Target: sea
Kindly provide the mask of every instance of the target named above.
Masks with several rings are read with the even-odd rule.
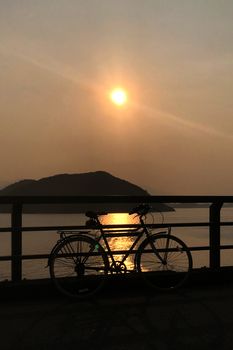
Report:
[[[209,208],[176,208],[174,212],[156,213],[147,216],[147,223],[158,223],[199,222],[209,222]],[[23,227],[50,226],[85,225],[87,218],[81,214],[23,214]],[[56,231],[51,231],[33,232],[23,232],[22,248],[24,255],[29,254],[48,254],[57,241],[59,237]],[[209,246],[209,227],[187,227],[185,228],[172,228],[172,234],[180,238],[189,246]],[[40,260],[23,260],[23,278],[28,279],[49,278],[49,271],[47,267],[47,262],[44,258]],[[137,222],[133,218],[126,213],[112,213],[102,218],[103,224],[128,224]],[[192,252],[194,268],[201,267],[209,267],[209,251],[196,251]],[[0,233],[0,256],[6,256],[11,254],[11,234],[7,232]],[[108,239],[111,247],[117,250],[128,249],[134,238],[118,237]],[[233,226],[221,227],[221,245],[233,244]],[[10,262],[6,261],[0,261],[0,281],[11,280],[11,269]],[[231,249],[221,251],[221,266],[233,266],[233,252]],[[233,221],[233,208],[223,207],[221,211],[221,221]],[[11,218],[9,214],[0,214],[0,227],[9,227]]]

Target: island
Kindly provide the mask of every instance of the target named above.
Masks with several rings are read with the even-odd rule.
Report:
[[[93,210],[113,212],[128,212],[132,207],[137,205],[139,203],[107,203],[107,196],[151,196],[148,192],[138,186],[127,181],[114,176],[104,171],[97,171],[93,172],[74,174],[60,174],[38,179],[40,180],[28,179],[22,180],[12,184],[0,190],[0,196],[106,196],[106,203],[62,204],[47,204],[25,205],[23,211],[27,213],[81,213],[87,210]],[[161,203],[152,203],[152,207],[153,211],[161,211],[159,212],[173,211],[173,208]],[[10,212],[11,210],[10,206],[0,205],[0,212]]]

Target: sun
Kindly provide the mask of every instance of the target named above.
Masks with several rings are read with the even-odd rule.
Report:
[[[115,89],[111,91],[110,96],[112,102],[118,106],[122,106],[126,104],[127,100],[127,94],[125,90],[121,88],[115,88]]]

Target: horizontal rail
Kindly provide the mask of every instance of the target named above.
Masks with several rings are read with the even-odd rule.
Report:
[[[93,227],[89,227],[81,225],[73,225],[69,226],[38,226],[20,227],[21,231],[23,232],[27,232],[54,231],[66,231],[85,230],[92,229],[93,231]],[[172,227],[209,227],[211,223],[207,222],[201,222],[175,223],[171,223],[167,222],[169,223],[159,224],[146,224],[145,226],[149,228],[154,228],[156,229]],[[125,224],[117,225],[113,224],[115,225],[103,225],[102,227],[105,229],[116,229],[120,228],[125,229],[130,229],[139,228],[140,226],[141,225],[133,224]],[[0,233],[9,232],[11,232],[12,228],[13,227],[3,227],[1,228],[0,229]],[[233,222],[222,222],[221,221],[220,226],[233,226]],[[100,228],[96,227],[96,231]]]
[[[21,259],[24,260],[31,260],[48,259],[50,255],[51,254],[29,254],[25,255],[21,255]],[[209,251],[211,247],[207,246],[190,246],[189,249],[191,251]],[[111,251],[113,255],[120,255],[128,253],[128,250],[113,250]],[[0,256],[0,261],[10,261],[12,260],[12,256],[8,256],[10,255],[6,256]],[[229,249],[233,249],[233,245],[222,245],[219,247],[223,250]],[[137,250],[133,250],[129,253],[132,255],[137,253]]]
[[[48,259],[50,255],[51,254],[30,254],[28,255],[21,255],[21,259],[24,260],[29,260],[44,259]],[[188,248],[192,251],[206,250],[207,251],[209,250],[209,246],[198,246],[194,247],[190,247]],[[128,250],[111,250],[111,253],[114,255],[120,255],[125,254],[129,252]],[[12,256],[1,256],[0,259],[0,261],[10,261],[12,260]],[[129,255],[133,255],[137,253],[137,250],[132,250]],[[107,251],[106,253],[109,255],[109,254]],[[98,253],[95,254],[98,255]],[[232,247],[233,249],[233,246]]]
[[[233,203],[233,196],[220,196],[182,195],[175,195],[141,196],[127,196],[123,195],[118,196],[114,196],[108,195],[110,196],[0,196],[0,203],[5,204],[19,203],[24,204],[40,204],[47,203],[45,204],[66,203],[168,203],[172,204],[177,203],[205,203],[209,204],[214,203]]]
[[[89,227],[81,225],[75,225],[73,226],[40,226],[20,227],[21,231],[29,232],[29,231],[33,232],[42,231],[64,231],[85,230],[92,229],[93,231],[93,227]],[[190,223],[175,223],[153,224],[146,224],[145,226],[149,228],[153,228],[157,229],[171,227],[209,227],[211,223],[207,222],[198,222],[200,223],[194,222]],[[120,228],[125,229],[130,228],[128,229],[139,228],[140,226],[141,225],[133,224],[122,224],[120,225],[103,225],[102,227],[105,229],[115,229]],[[0,228],[0,233],[3,232],[11,232],[12,228],[10,227],[3,227],[5,228]],[[223,226],[233,226],[233,222],[221,222],[220,225]],[[96,230],[100,229],[96,226]]]

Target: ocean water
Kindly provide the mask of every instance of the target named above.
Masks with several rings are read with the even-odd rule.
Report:
[[[23,226],[51,226],[84,225],[86,221],[86,217],[81,214],[25,214],[23,217]],[[55,231],[46,231],[42,232],[23,232],[23,239],[22,243],[23,249],[23,254],[47,254],[49,253],[59,237]],[[189,208],[183,209],[179,208],[174,212],[163,213],[163,217],[158,213],[152,216],[148,215],[147,222],[161,223],[194,222],[208,222],[209,218],[209,212],[208,208]],[[209,231],[208,227],[190,227],[188,228],[172,228],[172,234],[180,238],[189,246],[204,246],[209,244]],[[23,278],[29,279],[44,278],[49,278],[49,272],[46,266],[48,261],[44,260],[23,260]],[[102,219],[105,224],[132,223],[132,217],[127,214],[110,214]],[[10,255],[11,251],[11,237],[10,233],[0,233],[0,256]],[[192,252],[194,267],[198,267],[209,266],[209,251],[203,251],[201,252]],[[115,238],[110,238],[109,242],[112,249],[127,249],[132,243],[133,238],[124,238],[119,237]],[[221,228],[221,244],[233,244],[233,226]],[[0,261],[0,281],[10,279],[10,262],[4,262]],[[233,265],[233,250],[224,250],[221,254],[221,266]],[[221,212],[221,221],[233,221],[233,208],[223,208]],[[10,226],[10,215],[6,214],[0,214],[0,226],[5,227]]]

